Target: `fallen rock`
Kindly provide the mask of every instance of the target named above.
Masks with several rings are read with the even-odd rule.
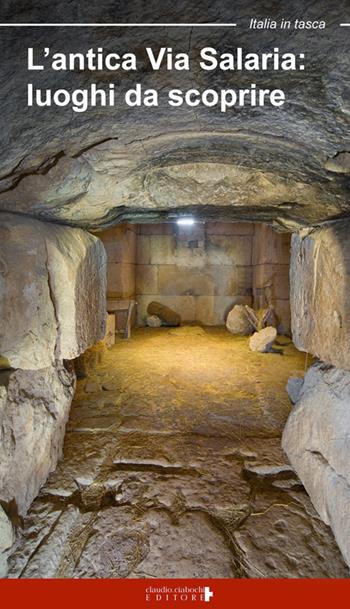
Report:
[[[248,475],[252,477],[271,478],[286,478],[295,477],[295,473],[291,466],[286,464],[280,465],[256,465],[249,463],[244,463],[244,472]]]
[[[325,523],[330,525],[346,562],[350,567],[350,462],[349,458],[350,442],[350,372],[331,367],[320,362],[315,364],[307,371],[298,402],[292,410],[283,433],[282,445],[292,465],[306,489],[317,511]]]
[[[226,321],[226,327],[228,331],[235,335],[250,335],[255,330],[247,315],[246,309],[244,305],[235,305],[231,311],[228,314]]]
[[[304,379],[300,377],[290,377],[287,382],[286,390],[292,403],[293,404],[294,404],[298,401],[302,387],[303,387]]]
[[[181,318],[180,315],[168,307],[162,304],[155,301],[152,301],[147,308],[147,313],[151,316],[158,316],[166,326],[179,326],[181,322]]]
[[[271,351],[274,342],[277,336],[277,330],[273,327],[269,326],[257,332],[256,331],[249,340],[249,346],[252,351],[257,352],[263,353]]]
[[[160,327],[161,327],[162,323],[162,320],[156,315],[149,315],[148,317],[147,315],[146,322],[147,326],[155,328]]]
[[[102,384],[102,390],[107,391],[112,391],[116,389],[116,384],[112,381],[107,381],[103,383]]]

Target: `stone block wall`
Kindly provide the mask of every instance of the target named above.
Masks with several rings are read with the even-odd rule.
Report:
[[[107,255],[107,292],[109,297],[124,298],[133,298],[135,295],[135,275],[137,226],[130,224],[121,224],[99,234],[99,236],[105,247]]]
[[[1,214],[0,233],[0,316],[2,321],[0,328],[0,354],[8,367],[33,370],[45,368],[59,360],[75,358],[103,336],[105,329],[105,252],[100,240],[85,231],[42,222],[10,214]]]
[[[121,225],[99,234],[107,252],[108,295],[122,298],[137,298],[137,324],[144,325],[148,304],[153,300],[159,301],[178,312],[184,322],[199,322],[205,325],[224,325],[227,314],[234,304],[246,304],[262,307],[269,303],[273,304],[281,322],[280,329],[283,333],[290,331],[289,293],[289,257],[290,235],[276,233],[270,226],[240,222],[199,222],[192,226],[179,226],[176,222],[155,224]],[[118,314],[117,327],[123,327],[122,314]]]
[[[350,372],[333,367],[318,361],[307,372],[297,403],[293,408],[284,431],[282,443],[291,463],[304,485],[316,509],[324,522],[331,526],[337,542],[346,562],[350,567],[350,531],[349,527],[350,511],[350,463],[349,459],[350,443]]]
[[[252,304],[258,307],[265,306],[267,296],[276,309],[281,322],[281,330],[288,332],[290,328],[289,297],[289,257],[290,235],[276,233],[270,226],[249,223],[209,222],[189,227],[180,227],[176,224],[140,225],[137,244],[136,290],[138,305],[138,323],[143,324],[148,303],[152,300],[158,300],[180,313],[183,321],[197,321],[207,325],[223,325],[229,310],[237,303]]]
[[[285,233],[278,233],[273,230],[271,226],[264,224],[256,224],[255,229],[253,245],[252,263],[253,267],[253,299],[255,308],[265,307],[267,303],[271,303],[274,307],[280,323],[279,331],[281,334],[290,332],[290,288],[289,277],[290,255],[290,244],[291,238],[289,234]]]
[[[175,223],[140,225],[137,242],[136,293],[138,305],[138,323],[143,325],[148,304],[153,300],[159,301],[178,312],[184,322],[197,321],[206,325],[223,325],[229,310],[237,303],[251,304],[252,294],[252,251],[254,235],[254,225],[250,223],[216,223],[197,223],[192,226],[180,226]]]
[[[123,223],[103,232],[98,235],[103,243],[107,254],[107,296],[113,298],[134,299],[136,294],[136,251],[137,225]],[[124,329],[126,321],[127,313],[122,311],[115,313],[115,326],[116,330]]]

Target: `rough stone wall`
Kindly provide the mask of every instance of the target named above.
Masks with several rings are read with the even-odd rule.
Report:
[[[294,343],[298,349],[311,353],[323,361],[346,370],[350,370],[349,346],[350,326],[350,220],[342,220],[313,231],[307,236],[293,234],[292,243],[291,279],[292,325]]]
[[[75,375],[72,360],[105,335],[106,256],[103,246],[97,238],[82,230],[59,226],[7,213],[0,215],[0,496],[1,515],[0,531],[6,533],[6,544],[0,543],[0,576],[6,572],[6,556],[13,539],[12,528],[18,514],[23,516],[49,474],[54,469],[61,454],[65,427],[75,386]]]
[[[42,369],[54,364],[56,360],[73,359],[83,352],[104,336],[106,311],[105,302],[105,251],[99,239],[82,230],[45,223],[13,214],[1,214],[0,231],[0,320],[0,355],[6,367],[33,370]]]
[[[286,44],[286,31],[278,28],[259,32],[248,27],[250,17],[267,15],[272,3],[255,0],[190,1],[156,0],[129,2],[102,0],[98,2],[61,2],[9,0],[0,3],[1,21],[57,22],[116,23],[178,22],[190,23],[240,20],[233,37],[231,28],[179,28],[97,28],[93,31],[93,48],[135,52],[138,64],[137,80],[144,90],[155,87],[160,93],[159,106],[151,109],[143,105],[132,111],[121,102],[124,92],[135,84],[135,73],[100,71],[99,86],[107,89],[109,83],[118,83],[115,107],[91,107],[88,112],[74,112],[69,108],[30,108],[13,116],[15,107],[23,108],[25,92],[19,87],[28,80],[27,48],[33,46],[33,28],[9,28],[0,40],[2,97],[0,121],[2,140],[0,151],[0,208],[86,228],[105,228],[131,216],[136,222],[140,209],[147,209],[152,217],[173,216],[176,208],[197,206],[197,213],[214,218],[219,206],[228,219],[243,219],[251,215],[262,221],[275,221],[293,229],[350,212],[345,166],[338,154],[350,150],[348,92],[349,69],[348,54],[348,28],[339,28],[339,19],[348,15],[349,0],[308,2],[307,19],[326,19],[328,35],[314,35],[296,28]],[[282,107],[230,109],[224,114],[219,109],[205,106],[171,108],[166,102],[168,89],[197,87],[200,91],[249,87],[253,76],[243,70],[199,71],[195,68],[202,48],[210,46],[220,53],[242,47],[244,51],[280,49],[298,53],[307,46],[307,80],[305,71],[280,71],[272,81],[286,92],[287,103]],[[37,28],[35,34],[35,55],[41,58],[41,49],[86,53],[92,44],[85,28]],[[35,86],[44,90],[87,88],[96,81],[96,71],[57,71],[46,69],[36,74]],[[189,51],[193,69],[180,71],[150,70],[144,49],[150,46],[155,50],[170,46],[176,51]],[[305,11],[305,0],[292,0],[287,18],[301,17]],[[285,2],[273,2],[273,17],[277,22],[286,17]],[[266,87],[266,73],[256,73],[254,79],[258,87]]]
[[[320,360],[307,371],[301,392],[288,420],[283,435],[283,446],[292,464],[306,488],[315,507],[324,521],[330,525],[345,559],[350,567],[350,538],[348,525],[350,516],[350,477],[349,460],[350,438],[350,308],[350,221],[342,220],[292,237],[290,277],[291,283],[291,310],[293,339],[297,348],[312,354]]]
[[[330,525],[346,562],[350,567],[350,531],[349,527],[350,511],[350,464],[349,460],[350,442],[350,373],[320,362],[308,369],[298,401],[294,407],[286,425],[283,436],[283,447],[306,489],[314,505],[324,522]]]
[[[39,489],[46,479],[49,472],[54,470],[61,454],[66,424],[75,386],[75,377],[72,366],[68,369],[59,361],[55,366],[33,371],[19,369],[0,372],[0,426],[1,430],[0,453],[0,500],[20,514],[24,514],[37,494]]]
[[[274,307],[280,324],[279,331],[282,334],[290,332],[291,323],[290,318],[290,290],[289,277],[290,255],[290,234],[286,233],[278,233],[272,229],[272,227],[266,224],[255,224],[252,259],[253,269],[253,302],[255,308],[260,308],[272,303]]]

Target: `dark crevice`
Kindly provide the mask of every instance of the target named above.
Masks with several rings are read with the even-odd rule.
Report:
[[[108,137],[93,143],[83,148],[76,153],[72,155],[71,154],[72,158],[78,158],[90,150],[100,145],[110,141],[116,141],[120,138],[116,137]]]
[[[187,468],[179,466],[165,465],[156,464],[150,463],[128,463],[123,462],[119,463],[114,463],[112,467],[112,471],[121,471],[142,472],[144,471],[148,472],[152,472],[164,475],[172,475],[177,474],[189,476],[198,476],[199,472],[192,468]]]
[[[0,195],[13,190],[14,190],[23,179],[29,176],[38,175],[45,175],[59,162],[61,158],[65,156],[65,151],[60,151],[54,156],[44,160],[35,170],[31,170],[25,171],[15,178],[15,176],[11,186],[0,191]],[[8,179],[8,176],[6,176],[0,180]],[[13,171],[15,172],[15,168]]]

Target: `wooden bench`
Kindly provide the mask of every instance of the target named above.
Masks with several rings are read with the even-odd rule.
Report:
[[[120,311],[124,311],[127,312],[127,316],[126,323],[124,330],[123,338],[126,339],[130,338],[131,334],[131,328],[132,316],[134,308],[137,304],[135,300],[129,299],[113,298],[107,297],[107,309],[108,313],[115,314]]]

